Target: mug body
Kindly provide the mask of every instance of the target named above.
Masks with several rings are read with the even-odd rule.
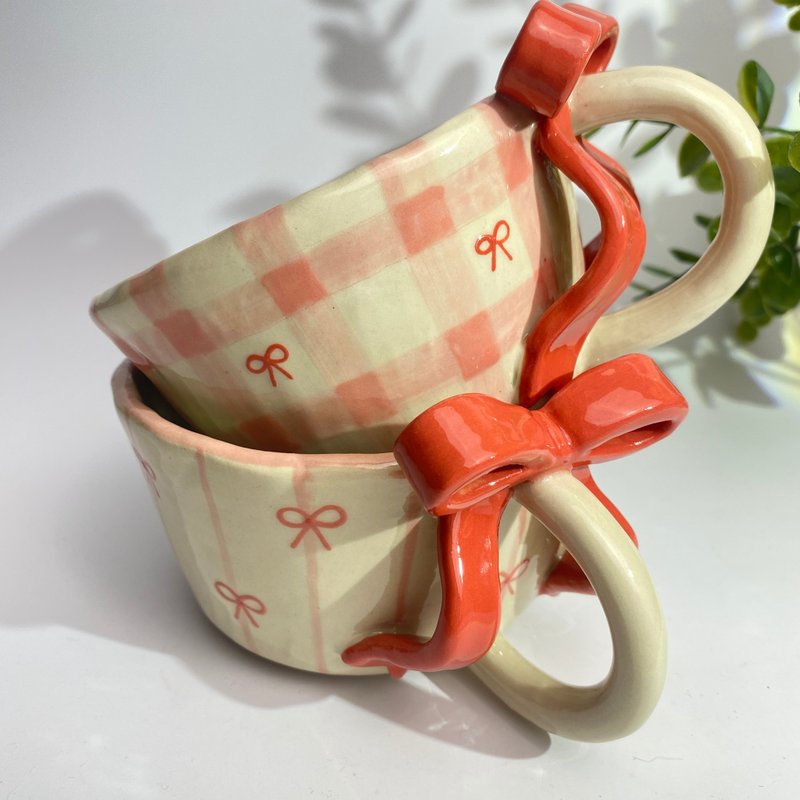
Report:
[[[544,310],[570,284],[574,268],[582,267],[572,206],[559,173],[540,159],[531,146],[536,116],[521,105],[495,96],[466,110],[436,130],[321,187],[209,238],[123,283],[96,299],[91,310],[97,323],[189,422],[206,434],[248,447],[291,452],[388,452],[400,430],[426,408],[455,393],[480,392],[513,402],[526,334]]]
[[[339,654],[347,647],[376,632],[406,633],[429,637],[437,624],[441,597],[436,548],[436,520],[425,512],[391,454],[307,455],[252,450],[201,435],[184,426],[151,382],[126,361],[114,373],[113,390],[117,409],[157,505],[169,539],[200,607],[215,626],[240,645],[267,659],[304,670],[334,674],[386,673],[383,668],[357,668],[346,665]],[[501,527],[500,572],[504,624],[535,595],[559,556],[558,542],[523,507],[512,501],[504,514]]]

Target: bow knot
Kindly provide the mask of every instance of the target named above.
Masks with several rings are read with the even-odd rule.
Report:
[[[418,416],[400,435],[395,446],[395,455],[427,509],[437,516],[452,514],[527,480],[557,469],[569,469],[618,457],[656,442],[668,434],[686,415],[686,401],[651,359],[639,354],[624,356],[585,372],[554,394],[540,410],[531,410],[479,394],[458,395],[443,401]]]

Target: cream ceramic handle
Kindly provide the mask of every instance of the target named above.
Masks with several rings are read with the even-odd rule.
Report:
[[[621,737],[635,730],[648,718],[660,696],[664,684],[666,661],[666,632],[661,610],[649,576],[636,548],[612,516],[586,487],[568,471],[559,471],[518,487],[514,496],[548,527],[574,557],[591,582],[607,616],[614,650],[613,664],[608,676],[597,686],[578,687],[563,684],[531,664],[499,634],[488,653],[470,668],[501,700],[531,722],[557,735],[584,741],[605,741]]]
[[[700,260],[678,281],[654,295],[601,318],[587,338],[578,359],[575,374],[621,355],[652,347],[676,337],[700,323],[729,299],[745,280],[761,254],[769,232],[774,207],[774,188],[771,168],[762,137],[745,111],[733,98],[717,86],[684,70],[661,67],[636,67],[584,76],[570,99],[575,130],[582,131],[609,123],[634,118],[672,122],[689,130],[706,144],[720,165],[724,186],[724,204],[719,232]]]

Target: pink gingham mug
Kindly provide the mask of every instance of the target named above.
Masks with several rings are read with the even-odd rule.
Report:
[[[95,321],[191,424],[206,434],[244,446],[288,452],[377,452],[389,450],[399,430],[425,409],[453,394],[476,392],[514,401],[525,337],[541,314],[581,275],[584,266],[570,186],[530,145],[538,115],[498,94],[470,108],[432,132],[321,187],[226,230],[167,259],[97,298],[91,310]],[[570,99],[576,131],[632,117],[669,121],[685,126],[707,143],[720,165],[726,190],[724,211],[717,239],[687,276],[657,295],[601,318],[583,346],[577,370],[668,340],[697,324],[735,292],[758,257],[771,218],[772,198],[763,142],[745,112],[723,91],[690,73],[649,66],[585,76]]]

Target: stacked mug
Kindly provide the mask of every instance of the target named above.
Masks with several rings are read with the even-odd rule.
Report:
[[[665,658],[664,622],[650,579],[621,516],[588,477],[587,464],[657,440],[686,412],[679,394],[645,357],[625,355],[676,337],[707,317],[738,288],[758,258],[769,230],[773,204],[771,173],[761,137],[744,111],[723,91],[696,76],[674,69],[645,67],[603,72],[617,36],[614,20],[574,5],[560,7],[543,0],[531,12],[502,69],[497,93],[423,136],[287,203],[223,231],[129,279],[93,301],[92,317],[127,357],[112,379],[115,402],[182,569],[203,612],[225,634],[257,655],[294,667],[326,674],[402,674],[403,670],[469,667],[506,703],[537,725],[561,735],[595,742],[632,732],[648,717],[662,690]],[[632,116],[684,125],[708,145],[722,172],[726,198],[719,233],[699,262],[679,281],[647,299],[609,314],[593,294],[577,312],[567,298],[601,270],[597,248],[581,248],[570,182],[571,154],[554,164],[541,130],[563,114],[576,133]],[[569,687],[536,669],[503,638],[497,623],[506,624],[538,591],[565,588],[565,550],[588,578],[608,617],[614,650],[612,671],[598,687]],[[569,378],[526,395],[520,387],[566,347]],[[566,313],[585,322],[581,336],[567,328],[549,340],[550,355],[530,344],[549,319]],[[583,146],[625,198],[620,168]],[[608,218],[598,248],[607,254],[614,235],[635,238]],[[492,450],[495,430],[502,429],[505,443]],[[535,448],[524,436],[535,427]]]

